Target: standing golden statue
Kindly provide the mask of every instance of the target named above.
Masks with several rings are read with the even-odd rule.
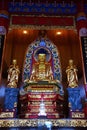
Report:
[[[13,62],[12,66],[11,64],[8,70],[8,75],[7,82],[8,80],[7,86],[13,88],[17,88],[18,81],[20,70],[19,72],[19,68],[17,64],[17,62],[14,58]]]
[[[73,63],[73,60],[71,58],[69,61],[69,65],[66,70],[67,75],[67,79],[68,85],[69,87],[74,88],[78,86],[78,82],[77,71],[78,71],[76,67]]]
[[[33,65],[31,74],[30,78],[31,79],[25,80],[25,82],[29,81],[30,82],[46,81],[50,82],[53,81],[53,75],[50,63],[46,62],[46,54],[38,54],[38,61]]]

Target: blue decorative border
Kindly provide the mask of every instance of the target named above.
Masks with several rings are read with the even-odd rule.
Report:
[[[44,14],[48,13],[46,14],[69,14],[67,15],[72,14],[72,15],[76,14],[77,10],[76,5],[75,3],[54,3],[56,2],[52,3],[36,3],[22,2],[23,3],[19,2],[9,2],[9,12],[13,13],[14,12],[22,12],[31,13],[35,13],[39,14],[37,13],[42,14],[40,13]]]
[[[78,21],[83,20],[87,20],[87,18],[85,16],[81,16],[76,19]]]
[[[9,19],[9,16],[8,16],[4,14],[0,14],[0,17],[4,17],[3,18]]]

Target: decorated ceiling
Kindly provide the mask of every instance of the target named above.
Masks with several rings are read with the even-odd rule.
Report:
[[[0,11],[1,9],[3,10],[4,8],[9,9],[7,10],[11,13],[22,13],[34,15],[34,14],[41,15],[75,15],[78,11],[78,7],[80,7],[79,4],[84,7],[84,11],[87,15],[87,1],[85,0],[81,0],[80,2],[75,0],[54,0],[56,1],[49,0],[43,1],[45,0],[8,0],[4,1],[6,0],[1,0],[0,3],[1,7],[0,5]]]

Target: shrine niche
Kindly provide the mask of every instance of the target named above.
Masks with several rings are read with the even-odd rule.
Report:
[[[76,1],[74,0],[60,0],[62,1],[56,0],[55,1],[49,0],[44,1],[44,0],[33,1],[29,0],[6,0],[8,1],[1,0],[0,3],[0,51],[1,49],[0,56],[0,113],[0,128],[3,129],[52,129],[63,129],[65,130],[70,127],[70,129],[79,129],[83,127],[86,129],[87,125],[87,62],[87,0]],[[61,35],[58,35],[60,31]]]
[[[29,78],[31,73],[32,65],[33,64],[34,64],[36,60],[37,62],[37,57],[39,53],[43,53],[46,54],[46,61],[51,63],[52,68],[54,77],[54,79],[58,79],[61,83],[62,76],[61,71],[61,67],[60,62],[59,53],[56,46],[48,39],[47,38],[43,39],[45,38],[39,38],[36,40],[30,45],[29,46],[26,53],[24,65],[23,77],[23,81],[28,78]]]
[[[8,71],[7,86],[5,89],[5,95],[4,110],[2,110],[1,119],[2,117],[6,118],[9,118],[30,119],[45,119],[53,119],[53,121],[59,119],[63,119],[65,116],[67,119],[67,115],[65,113],[64,109],[68,110],[68,117],[73,118],[85,118],[85,113],[84,115],[81,93],[81,89],[78,83],[78,75],[76,74],[78,69],[78,66],[73,64],[73,60],[71,59],[69,60],[69,64],[64,73],[64,70],[62,75],[62,70],[60,56],[58,49],[59,46],[54,44],[51,40],[46,37],[50,35],[46,35],[46,31],[40,30],[38,36],[38,38],[29,44],[25,52],[25,56],[23,64],[22,71],[20,71],[20,67],[16,64],[18,63],[17,59],[13,59],[13,63],[9,67]],[[61,76],[65,73],[67,78],[66,80],[67,88],[66,90],[68,94],[67,97],[67,103],[65,103],[65,96],[64,83],[62,86],[62,80],[64,80]],[[20,87],[18,87],[18,83],[19,75],[22,75],[22,82]],[[12,73],[14,74],[10,73],[9,72],[14,72]],[[66,108],[64,108],[64,104]]]
[[[20,101],[21,105],[20,118],[44,118],[42,117],[51,118],[62,118],[64,117],[63,110],[63,102],[64,100],[63,95],[64,97],[62,82],[61,66],[60,62],[59,53],[56,46],[46,37],[41,36],[39,38],[29,45],[25,58],[24,66],[23,77],[24,86],[23,87],[21,91],[20,89]]]

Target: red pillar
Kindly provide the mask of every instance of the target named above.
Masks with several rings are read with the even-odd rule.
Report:
[[[76,25],[78,33],[80,39],[81,49],[82,57],[83,63],[82,61],[83,65],[83,69],[84,81],[84,85],[86,93],[85,108],[84,109],[86,117],[87,117],[87,19],[86,15],[84,11],[84,1],[82,0],[79,2],[77,2],[77,12],[78,10],[76,21]]]
[[[5,47],[4,43],[6,35],[8,31],[9,23],[9,18],[8,7],[8,3],[7,2],[3,2],[3,1],[4,0],[0,1],[0,82],[1,84],[1,80],[2,66],[3,60],[3,56],[4,52],[3,54],[4,50],[4,45]]]

